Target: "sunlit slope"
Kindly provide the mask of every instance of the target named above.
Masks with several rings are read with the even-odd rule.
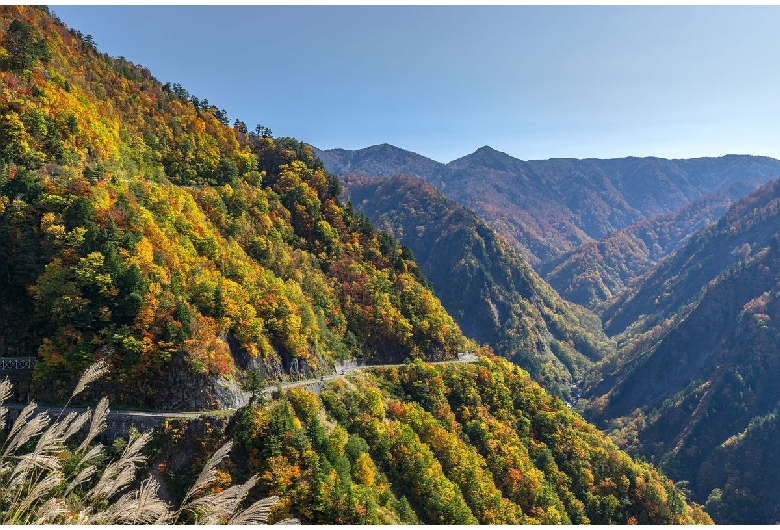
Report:
[[[112,403],[197,409],[232,403],[245,371],[270,379],[330,370],[334,359],[359,356],[375,361],[400,360],[410,357],[447,358],[471,346],[436,298],[420,281],[414,261],[405,258],[395,240],[379,235],[365,217],[344,209],[338,200],[339,184],[313,156],[309,148],[291,138],[271,138],[263,127],[251,131],[237,119],[230,125],[226,113],[175,84],[158,82],[146,68],[100,53],[93,42],[49,16],[46,9],[4,6],[0,12],[0,76],[0,301],[0,355],[38,355],[35,377],[38,398],[56,400],[69,380],[95,358],[108,358],[112,365],[111,380],[95,392],[111,393]]]
[[[318,399],[313,395],[296,389],[269,407],[255,406],[243,411],[232,434],[242,448],[236,459],[249,455],[247,472],[260,474],[262,491],[288,498],[289,512],[307,523],[542,524],[627,523],[658,524],[710,522],[698,506],[686,503],[684,494],[650,464],[635,462],[604,435],[531,380],[528,373],[505,360],[485,355],[475,364],[427,365],[419,361],[403,367],[359,373],[329,384]]]

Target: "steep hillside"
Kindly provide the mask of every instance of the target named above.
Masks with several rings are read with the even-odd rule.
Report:
[[[606,329],[619,334],[620,353],[604,361],[594,380],[586,387],[586,395],[594,398],[588,409],[589,418],[614,428],[624,443],[660,463],[674,479],[687,481],[695,499],[705,502],[711,495],[710,504],[722,522],[758,523],[777,522],[775,491],[780,491],[780,482],[759,450],[755,440],[762,436],[765,444],[776,445],[779,440],[773,439],[770,419],[780,403],[780,389],[776,383],[780,375],[780,327],[776,318],[780,311],[778,280],[780,273],[780,179],[764,186],[732,206],[721,220],[693,236],[679,251],[670,255],[605,310]],[[723,456],[732,455],[743,463],[741,468]],[[745,451],[754,451],[755,460]]]
[[[291,138],[268,138],[260,127],[253,134],[237,119],[230,128],[226,113],[175,84],[158,82],[145,67],[99,53],[93,41],[50,17],[46,9],[7,6],[0,8],[0,266],[0,355],[37,355],[34,394],[40,399],[58,401],[72,378],[98,357],[110,360],[113,378],[95,392],[109,394],[113,403],[191,409],[236,405],[237,381],[249,370],[270,380],[331,370],[335,358],[362,356],[370,361],[400,361],[408,357],[447,358],[471,346],[435,296],[422,284],[413,261],[401,255],[392,239],[379,235],[365,217],[340,206],[338,179],[326,173],[309,148]]]
[[[684,494],[649,464],[634,462],[602,434],[531,380],[526,372],[502,359],[483,355],[476,364],[427,365],[418,361],[403,367],[356,374],[328,385],[319,399],[306,391],[292,390],[276,403],[245,408],[227,433],[237,442],[233,461],[248,463],[233,469],[233,474],[254,473],[261,475],[260,494],[285,497],[289,513],[305,523],[421,523],[425,524],[620,523],[662,524],[710,522],[698,506],[686,504]]]
[[[618,294],[630,281],[646,272],[659,260],[678,248],[687,237],[720,218],[733,202],[755,190],[762,182],[745,181],[729,183],[674,212],[653,217],[634,224],[600,240],[587,243],[540,267],[540,274],[567,300],[592,308]]]
[[[470,211],[447,198],[432,186],[416,178],[404,176],[374,179],[354,175],[344,179],[346,196],[378,226],[386,228],[411,250],[422,271],[447,310],[454,317],[465,334],[494,348],[497,353],[510,359],[529,371],[535,379],[560,396],[570,398],[573,384],[580,379],[587,368],[611,349],[597,318],[581,308],[566,303],[534,272],[524,259]]]
[[[730,155],[718,158],[670,160],[656,158],[590,159],[556,159],[533,161],[522,161],[486,146],[471,154],[446,164],[438,164],[419,155],[386,145],[355,151],[335,150],[317,151],[330,171],[339,174],[347,172],[360,173],[371,177],[406,173],[423,178],[475,213],[492,228],[501,234],[536,268],[586,243],[604,238],[613,232],[654,216],[672,212],[727,183],[758,180],[764,183],[780,174],[780,161],[764,157]]]

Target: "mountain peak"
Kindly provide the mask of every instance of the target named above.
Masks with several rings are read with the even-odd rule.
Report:
[[[473,154],[480,153],[495,153],[506,154],[495,149],[488,145],[484,145],[476,150]]]
[[[485,145],[470,154],[450,162],[447,166],[453,169],[464,169],[472,167],[484,167],[504,171],[508,171],[513,166],[521,161],[508,154],[497,150],[487,145]]]
[[[328,170],[333,173],[343,175],[350,173],[357,173],[372,177],[389,176],[404,174],[420,177],[427,175],[437,176],[446,171],[446,167],[441,163],[414,152],[406,150],[388,143],[383,143],[356,150],[331,149],[327,150],[320,150],[315,148],[314,152],[320,159]]]
[[[362,149],[356,151],[384,151],[403,152],[407,152],[404,150],[394,145],[385,142],[380,144],[373,145]]]

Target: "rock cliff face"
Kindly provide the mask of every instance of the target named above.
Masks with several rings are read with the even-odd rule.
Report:
[[[0,371],[0,379],[8,379],[13,385],[13,394],[9,401],[12,403],[26,403],[30,401],[31,383],[32,374],[31,370],[25,369],[12,369]]]
[[[158,399],[155,408],[171,410],[194,411],[201,411],[228,408],[234,408],[243,404],[240,399],[240,392],[235,383],[228,382],[225,378],[211,374],[198,374],[191,371],[183,356],[177,356],[172,362],[169,369],[164,373],[164,384],[160,387],[168,390],[158,394]]]

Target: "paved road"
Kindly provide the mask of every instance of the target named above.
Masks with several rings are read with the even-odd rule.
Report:
[[[109,418],[113,416],[160,419],[193,419],[203,415],[213,415],[217,414],[228,415],[233,413],[236,409],[227,409],[216,411],[196,411],[188,412],[166,411],[152,411],[121,409],[112,409],[109,414]],[[352,372],[375,369],[408,366],[403,364],[367,365],[343,370],[336,374],[325,376],[321,378],[315,378],[267,386],[261,390],[261,394],[270,395],[280,389],[285,390],[296,387],[314,385],[344,377]],[[474,362],[479,358],[474,353],[467,352],[458,355],[458,359],[443,361],[431,362],[427,364],[449,364]],[[63,411],[63,407],[49,406],[38,406],[36,412],[48,412],[51,417],[56,417]],[[5,408],[18,410],[23,409],[27,404],[5,404]],[[87,408],[79,407],[68,407],[66,412],[83,412]],[[251,396],[251,392],[244,395],[247,401]]]
[[[284,390],[295,387],[310,385],[319,382],[325,382],[337,379],[345,376],[354,371],[363,371],[367,370],[407,366],[406,362],[397,364],[367,365],[344,369],[338,373],[321,377],[273,385],[263,388],[260,393],[265,394],[270,394],[280,389]],[[437,361],[426,363],[433,365],[475,362],[479,357],[471,352],[466,352],[459,355],[458,359],[443,361]]]

